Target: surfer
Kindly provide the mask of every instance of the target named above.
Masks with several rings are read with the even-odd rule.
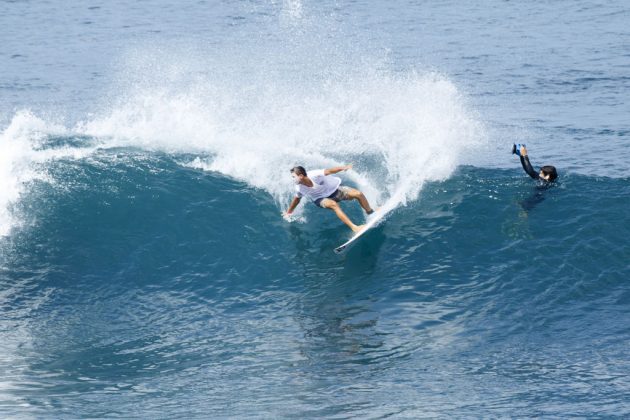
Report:
[[[555,166],[547,165],[542,167],[538,173],[533,168],[530,162],[528,157],[527,150],[524,144],[515,145],[515,144],[512,149],[512,154],[516,154],[519,155],[522,166],[525,172],[533,179],[542,181],[546,184],[553,182],[557,177],[557,172]]]
[[[308,175],[303,166],[295,166],[290,171],[292,175],[295,186],[296,193],[287,210],[283,215],[287,216],[292,214],[303,196],[307,197],[319,207],[332,210],[353,232],[357,232],[361,230],[364,225],[355,225],[339,206],[339,201],[352,200],[357,200],[361,206],[368,215],[374,212],[363,193],[356,189],[341,185],[341,179],[330,175],[340,172],[352,169],[352,165],[347,165],[325,169],[311,170]]]

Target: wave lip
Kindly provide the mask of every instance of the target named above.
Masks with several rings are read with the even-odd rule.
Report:
[[[0,135],[0,146],[3,151],[0,155],[0,182],[3,186],[0,190],[0,236],[6,236],[10,231],[12,227],[19,225],[19,218],[13,212],[11,207],[20,197],[24,190],[26,184],[36,179],[45,178],[45,174],[37,170],[36,165],[37,161],[41,161],[43,156],[36,151],[37,143],[45,134],[54,131],[56,127],[52,127],[28,111],[20,111],[13,118],[9,125]]]
[[[83,158],[94,150],[96,146],[72,145],[62,141],[57,144],[50,144],[50,139],[68,136],[72,136],[71,132],[61,125],[46,121],[27,110],[23,110],[16,113],[7,127],[0,134],[0,146],[3,152],[0,156],[0,183],[2,187],[0,191],[0,237],[9,235],[12,229],[21,226],[23,220],[13,207],[28,190],[28,186],[35,181],[54,182],[46,170],[46,164],[53,160],[61,158],[69,158],[76,159]]]

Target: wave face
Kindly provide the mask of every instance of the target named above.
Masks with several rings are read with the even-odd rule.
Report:
[[[63,10],[44,3],[7,3],[0,25],[12,33],[0,52],[0,374],[0,417],[295,418],[630,416],[628,277],[630,273],[627,143],[626,6],[620,2],[567,8],[552,3],[504,4],[488,9],[475,5],[380,2],[226,2],[175,7],[157,0],[132,6],[123,1],[88,7],[71,2]],[[293,195],[289,167],[299,164],[309,169],[354,163],[342,181],[363,190],[371,202],[391,210],[382,224],[367,233],[345,256],[332,251],[348,238],[348,231],[333,214],[305,202],[291,224],[280,216]],[[534,164],[555,163],[561,175],[556,186],[541,190],[509,154],[512,142],[527,142]],[[354,221],[364,218],[356,203],[341,203]]]
[[[311,205],[303,208],[307,223],[289,224],[280,218],[277,203],[267,191],[215,172],[189,167],[185,156],[123,148],[97,150],[85,158],[61,157],[49,162],[46,175],[55,182],[37,180],[17,207],[28,224],[4,240],[1,282],[3,297],[2,345],[3,365],[2,394],[5,414],[105,416],[159,415],[165,411],[174,416],[244,416],[253,411],[273,416],[416,415],[558,414],[572,412],[577,403],[589,400],[587,413],[622,412],[627,389],[624,361],[626,357],[629,257],[625,244],[630,224],[617,218],[629,192],[627,180],[566,175],[555,189],[539,190],[520,171],[459,167],[449,179],[425,183],[420,199],[398,209],[341,258],[331,251],[347,234],[334,215]],[[77,138],[49,139],[62,150]],[[352,217],[360,217],[359,208],[349,203],[346,208]]]

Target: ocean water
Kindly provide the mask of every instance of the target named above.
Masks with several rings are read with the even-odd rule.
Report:
[[[622,1],[499,2],[325,1],[205,1],[172,3],[156,0],[141,2],[0,2],[0,418],[223,418],[630,417],[630,245],[630,164],[630,104],[630,8]],[[334,214],[305,202],[291,222],[281,217],[293,194],[289,168],[300,163],[308,169],[354,163],[354,170],[340,175],[345,184],[360,188],[371,202],[393,210],[344,256],[332,253],[350,234]],[[555,164],[560,176],[554,186],[544,189],[528,177],[510,151],[512,143],[527,143],[533,165]],[[365,219],[356,203],[341,204],[357,223]]]

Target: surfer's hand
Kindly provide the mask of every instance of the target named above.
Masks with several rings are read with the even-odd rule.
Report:
[[[351,164],[347,164],[349,165],[346,165],[344,170],[347,170],[345,171],[352,169],[353,167],[353,165]]]
[[[292,212],[283,211],[281,214],[284,219],[288,221],[291,221],[292,217]]]
[[[520,152],[520,156],[524,157],[527,156],[527,150],[525,146],[521,146]]]

